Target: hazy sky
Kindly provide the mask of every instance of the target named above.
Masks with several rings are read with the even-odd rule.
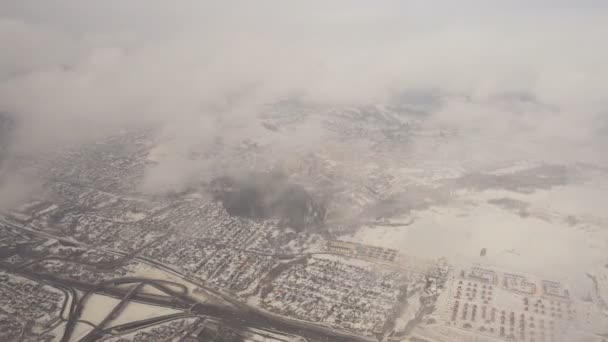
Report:
[[[263,105],[289,99],[318,104],[321,108],[393,103],[411,93],[437,97],[438,104],[425,119],[430,125],[453,128],[460,134],[439,153],[418,154],[439,159],[438,164],[461,171],[461,158],[511,160],[528,158],[565,164],[577,161],[608,165],[608,0],[270,0],[176,0],[0,0],[0,114],[13,117],[17,126],[10,148],[11,154],[37,155],[57,143],[82,143],[131,124],[161,124],[167,141],[152,152],[164,155],[145,173],[142,191],[174,190],[205,172],[208,165],[187,159],[187,152],[201,148],[218,137],[237,142],[249,136],[275,137],[256,121]],[[551,230],[533,230],[550,224],[542,222],[499,221],[483,207],[471,210],[471,218],[435,215],[422,223],[424,240],[409,239],[420,248],[440,235],[450,247],[496,247],[492,251],[516,242],[542,256],[542,248],[551,248]],[[0,164],[0,207],[13,205],[37,184],[5,162]],[[319,122],[305,122],[294,133],[281,136],[276,150],[293,159],[292,146],[321,147],[324,137]],[[583,245],[567,234],[552,251],[557,260],[595,260],[596,254]],[[352,152],[356,161],[382,168],[372,154]],[[560,200],[582,205],[595,200],[578,193],[564,196]],[[393,158],[438,178],[422,164],[397,156]],[[540,242],[529,238],[521,227],[536,232]],[[443,235],[443,229],[457,224],[457,229]],[[606,193],[600,193],[596,203],[605,202]],[[342,180],[357,179],[344,172]],[[357,177],[367,177],[352,167]],[[504,231],[494,236],[496,226]]]
[[[57,139],[79,139],[135,121],[158,121],[193,130],[218,133],[226,122],[253,122],[257,105],[295,97],[309,101],[339,105],[350,105],[386,102],[403,92],[428,92],[451,95],[432,118],[470,131],[495,130],[498,137],[516,130],[536,138],[572,143],[601,158],[608,130],[608,49],[605,43],[608,32],[608,3],[604,1],[559,0],[369,1],[209,1],[112,0],[100,1],[66,0],[7,0],[0,2],[0,110],[16,117],[21,126],[17,138],[22,149],[40,149]]]

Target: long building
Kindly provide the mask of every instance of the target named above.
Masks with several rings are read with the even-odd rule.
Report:
[[[397,251],[393,249],[389,249],[352,242],[336,240],[328,240],[326,244],[326,249],[331,252],[342,255],[352,257],[373,261],[391,263],[395,263],[398,255]]]

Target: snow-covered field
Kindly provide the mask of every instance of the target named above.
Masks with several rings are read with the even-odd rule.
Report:
[[[155,317],[173,314],[182,312],[181,311],[163,307],[148,305],[141,303],[134,302],[130,302],[120,313],[117,317],[108,323],[109,326],[114,326],[140,320],[143,320]]]
[[[83,312],[82,311],[81,319],[87,321],[91,323],[96,324],[100,323],[112,310],[121,301],[115,298],[101,295],[94,294],[89,296],[86,300]]]
[[[74,330],[71,337],[70,341],[74,342],[78,341],[85,336],[92,330],[93,330],[93,327],[84,323],[78,322],[75,326]]]
[[[431,258],[445,257],[452,262],[459,263],[480,262],[518,271],[536,274],[555,279],[562,279],[572,284],[574,291],[580,280],[587,285],[585,273],[605,264],[608,258],[608,213],[604,210],[608,195],[605,189],[595,183],[555,187],[549,190],[539,190],[531,194],[524,194],[507,191],[488,191],[459,194],[456,203],[413,212],[414,223],[406,227],[364,226],[353,236],[345,238],[363,243],[396,249],[405,254]],[[527,205],[525,216],[520,212],[488,203],[488,199],[512,198]],[[481,248],[487,248],[487,256],[480,257]]]
[[[109,322],[109,326],[113,326],[123,324],[134,321],[146,319],[159,316],[172,314],[181,312],[181,311],[163,307],[156,306],[135,302],[129,302],[119,313],[117,317]],[[95,324],[100,323],[112,310],[121,300],[111,297],[102,295],[94,294],[87,299],[81,318],[83,320]]]

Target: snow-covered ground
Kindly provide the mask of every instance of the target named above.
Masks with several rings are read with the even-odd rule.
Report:
[[[144,319],[182,312],[181,311],[163,307],[144,304],[136,302],[129,302],[119,313],[117,317],[109,322],[109,326],[113,326]],[[92,294],[87,300],[85,304],[81,319],[96,324],[100,323],[113,309],[121,300],[104,295]]]
[[[87,335],[87,334],[94,328],[89,325],[84,323],[78,322],[76,324],[70,340],[72,342],[80,341],[80,339]]]
[[[182,312],[181,311],[168,308],[150,305],[134,302],[130,302],[120,313],[117,317],[108,323],[109,326],[114,326],[145,319],[178,313]]]
[[[608,214],[605,210],[607,192],[602,188],[592,184],[557,187],[528,194],[505,191],[489,191],[461,194],[456,204],[432,207],[427,210],[414,212],[415,223],[405,227],[365,226],[349,239],[363,243],[396,249],[405,254],[432,258],[445,257],[452,262],[459,263],[481,262],[521,272],[526,272],[556,279],[563,279],[572,284],[574,291],[579,280],[584,280],[587,287],[585,273],[606,263],[608,246],[608,228],[604,225],[608,220]],[[526,215],[488,203],[493,198],[510,198],[522,201],[528,206]],[[487,248],[487,255],[482,258],[480,252],[482,248]]]
[[[96,294],[94,294],[89,296],[86,300],[82,314],[81,319],[92,323],[97,324],[101,322],[112,310],[121,300],[114,298]]]

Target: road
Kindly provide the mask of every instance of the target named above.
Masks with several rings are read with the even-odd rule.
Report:
[[[304,337],[309,341],[328,342],[368,342],[377,340],[351,334],[347,332],[302,321],[295,320],[276,315],[239,301],[226,294],[211,288],[166,265],[150,259],[135,256],[119,251],[96,248],[72,240],[54,236],[50,234],[21,226],[17,226],[8,222],[0,221],[2,223],[12,228],[21,230],[29,233],[78,245],[82,247],[123,256],[166,271],[178,277],[182,280],[205,290],[209,293],[224,300],[232,305],[213,306],[205,305],[186,295],[175,292],[174,297],[181,299],[174,303],[168,303],[166,299],[153,298],[142,294],[135,294],[131,300],[156,305],[160,305],[184,310],[190,306],[193,313],[217,318],[234,326],[270,329]],[[123,290],[105,285],[101,286],[93,284],[89,284],[63,279],[46,274],[35,274],[21,269],[17,272],[23,272],[31,277],[37,277],[42,280],[69,288],[82,290],[88,293],[98,293],[108,295],[122,299],[125,294]],[[79,300],[79,306],[72,302],[71,314],[66,329],[73,330],[83,308],[80,304],[84,302],[84,297]],[[141,281],[153,283],[157,286],[164,287],[163,283],[148,279],[141,279]],[[124,259],[116,261],[122,263]]]
[[[137,278],[116,279],[104,284],[96,285],[66,280],[47,274],[39,274],[39,279],[57,286],[75,288],[88,293],[80,299],[68,321],[69,333],[64,336],[69,337],[74,326],[79,319],[88,295],[95,293],[111,296],[122,300],[106,319],[116,312],[129,301],[134,301],[157,306],[162,306],[185,311],[198,316],[211,317],[223,321],[229,326],[239,329],[247,327],[280,331],[289,334],[301,336],[311,342],[356,342],[371,341],[368,339],[341,333],[332,329],[314,326],[312,330],[308,324],[302,324],[288,320],[281,320],[261,314],[256,311],[230,307],[205,304],[199,302],[185,294],[174,291],[171,292],[172,299],[161,300],[156,296],[148,296],[137,292],[143,284],[152,284],[163,287],[162,282],[157,282],[149,279]],[[114,285],[130,283],[135,283],[141,281],[134,289],[118,288]],[[37,275],[28,271],[27,276],[33,277]],[[90,338],[85,341],[95,341]],[[100,337],[96,333],[94,337]],[[70,340],[66,337],[65,341]]]

